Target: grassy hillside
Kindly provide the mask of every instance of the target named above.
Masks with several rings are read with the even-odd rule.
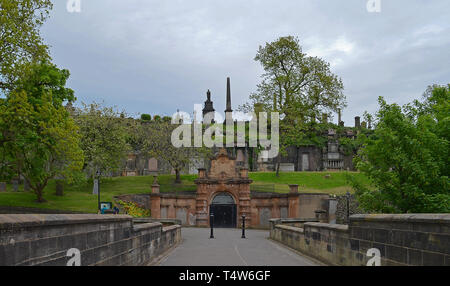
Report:
[[[279,178],[275,177],[275,173],[267,172],[256,172],[249,175],[254,182],[250,188],[255,191],[271,191],[283,193],[289,192],[288,184],[298,184],[300,192],[317,193],[342,194],[351,190],[345,178],[345,172],[313,172],[281,173]],[[32,193],[26,193],[22,191],[22,185],[18,192],[12,192],[11,184],[7,186],[8,192],[0,193],[0,206],[15,206],[63,210],[87,212],[96,212],[97,206],[97,196],[92,195],[92,183],[87,183],[80,186],[74,186],[66,185],[64,189],[64,197],[59,197],[55,195],[55,182],[50,182],[44,192],[44,197],[48,202],[40,204],[35,202],[35,195]],[[112,201],[113,196],[124,194],[134,194],[150,192],[150,187],[153,181],[153,176],[145,176],[141,177],[131,177],[103,178],[101,184],[101,201]],[[162,175],[157,178],[161,187],[161,192],[182,191],[195,191],[196,187],[194,182],[196,175],[182,175],[182,185],[174,185],[174,175]],[[368,184],[368,180],[362,174],[356,173],[351,173],[364,182]],[[330,178],[326,179],[325,174],[330,174]]]

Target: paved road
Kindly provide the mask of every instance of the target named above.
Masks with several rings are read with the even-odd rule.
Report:
[[[182,231],[183,242],[160,261],[158,265],[163,266],[269,266],[312,266],[318,264],[278,244],[267,239],[269,231],[249,230],[245,231],[247,239],[241,239],[241,230],[237,229],[214,229],[215,239],[209,239],[210,230],[202,228],[183,228]]]

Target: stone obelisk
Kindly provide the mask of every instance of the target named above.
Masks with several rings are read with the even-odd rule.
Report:
[[[231,90],[230,79],[228,76],[227,81],[227,94],[226,103],[225,118],[226,122],[231,121],[229,122],[233,122],[232,113],[233,111],[231,107]]]

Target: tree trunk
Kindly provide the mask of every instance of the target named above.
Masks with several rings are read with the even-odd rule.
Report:
[[[37,187],[35,190],[36,196],[37,194],[37,198],[36,202],[39,203],[43,203],[47,201],[43,198],[43,189],[45,188]]]
[[[279,153],[277,157],[276,170],[276,177],[279,177],[280,175],[280,167],[281,161]]]
[[[176,169],[175,171],[176,175],[175,183],[177,184],[181,184],[180,170]]]

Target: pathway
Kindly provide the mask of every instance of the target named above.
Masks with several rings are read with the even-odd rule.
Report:
[[[163,266],[312,266],[318,264],[310,259],[302,256],[268,239],[268,231],[252,230],[247,230],[246,235],[247,239],[241,239],[241,230],[237,229],[215,229],[214,232],[215,239],[209,239],[210,230],[206,228],[182,228],[182,234],[183,240],[181,244],[160,261],[158,265]]]

